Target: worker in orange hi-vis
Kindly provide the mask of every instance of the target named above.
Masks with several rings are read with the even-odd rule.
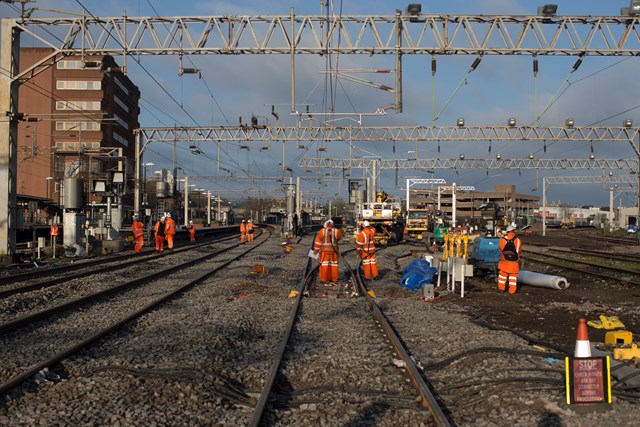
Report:
[[[174,237],[176,230],[176,225],[175,221],[171,218],[171,214],[167,212],[165,223],[165,238],[167,242],[167,247],[171,250],[173,249]]]
[[[517,278],[519,271],[519,262],[521,258],[522,244],[521,240],[517,236],[515,230],[515,226],[509,225],[506,230],[506,235],[502,237],[498,244],[500,252],[500,259],[498,263],[498,290],[501,292],[506,292],[508,282],[508,290],[509,294],[515,294],[517,291]]]
[[[155,245],[157,253],[161,253],[164,251],[165,233],[166,219],[164,216],[159,219],[155,225],[154,229],[155,233]]]
[[[57,237],[59,234],[59,229],[57,223],[54,221],[51,226],[50,231],[53,253],[53,258],[55,258],[56,254],[56,243]]]
[[[362,225],[362,229],[357,238],[357,246],[356,253],[362,260],[362,262],[365,279],[370,280],[370,279],[377,280],[378,278],[378,271],[376,258],[375,243],[374,239],[375,229],[370,225],[369,221],[365,220]]]
[[[324,223],[324,228],[317,233],[314,243],[313,253],[319,254],[320,267],[319,270],[319,277],[321,282],[337,282],[339,273],[339,249],[338,242],[343,236],[340,230],[333,227],[333,221],[330,219]]]
[[[193,221],[189,221],[189,223],[187,227],[189,234],[190,238],[190,242],[193,243],[195,242],[195,229]]]
[[[240,225],[240,235],[241,233],[240,239],[240,243],[245,243],[245,237],[247,233],[246,223],[243,219]]]
[[[134,249],[136,253],[140,254],[144,245],[143,226],[142,222],[140,222],[137,214],[133,216],[133,221],[131,229],[132,233],[134,237],[135,244]]]
[[[254,235],[255,229],[258,227],[253,224],[251,219],[250,218],[247,222],[246,226],[247,240],[249,242],[253,242],[254,240]]]

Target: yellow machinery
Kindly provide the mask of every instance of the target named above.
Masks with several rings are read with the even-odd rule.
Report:
[[[375,202],[363,203],[361,211],[362,221],[367,220],[374,227],[375,231],[374,240],[376,245],[381,246],[385,246],[390,243],[398,243],[403,239],[404,227],[402,220],[402,210],[401,203],[389,200],[387,193],[381,192],[377,194]]]
[[[467,266],[469,237],[465,234],[454,232],[449,232],[444,235],[443,255],[438,264],[438,270],[443,272],[443,267],[446,267],[447,275],[447,290],[455,293],[455,284],[456,280],[461,282],[461,297],[464,297],[464,279],[468,272],[473,273],[473,266]],[[440,275],[438,275],[438,288],[440,285]],[[460,276],[457,279],[456,275]]]

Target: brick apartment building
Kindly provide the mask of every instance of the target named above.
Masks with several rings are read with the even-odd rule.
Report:
[[[61,184],[67,178],[74,178],[83,182],[83,200],[85,205],[104,203],[103,197],[92,193],[95,180],[112,180],[114,171],[122,169],[124,180],[117,190],[125,207],[131,206],[134,174],[134,139],[133,130],[138,127],[140,91],[127,76],[123,74],[112,56],[86,57],[67,57],[23,84],[19,90],[19,111],[25,115],[18,128],[18,157],[17,190],[19,204],[24,205],[29,202],[38,204],[39,212],[45,210],[49,216],[57,212],[61,204]],[[22,48],[20,52],[20,67],[22,71],[50,54],[53,50],[46,48]]]

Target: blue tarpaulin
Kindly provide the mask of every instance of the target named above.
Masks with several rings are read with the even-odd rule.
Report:
[[[429,261],[420,258],[413,260],[404,270],[400,285],[412,291],[417,291],[422,289],[423,285],[432,283],[434,277],[438,270],[430,265]]]

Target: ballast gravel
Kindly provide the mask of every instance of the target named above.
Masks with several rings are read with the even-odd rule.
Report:
[[[0,426],[67,426],[84,425],[137,426],[248,426],[294,303],[289,296],[301,280],[313,236],[287,241],[293,252],[284,252],[282,238],[272,237],[241,261],[233,263],[198,286],[146,314],[93,345],[5,394],[0,409]],[[460,295],[437,291],[439,298],[425,302],[420,292],[410,292],[399,285],[402,268],[412,260],[414,249],[406,243],[379,251],[378,260],[381,280],[370,283],[378,302],[434,390],[455,426],[620,426],[637,424],[640,406],[615,397],[606,411],[600,412],[564,405],[564,362],[554,357],[526,353],[539,351],[522,338],[508,331],[494,331],[475,323],[464,309],[449,302]],[[270,416],[272,425],[379,426],[430,425],[420,405],[408,405],[407,384],[385,376],[387,372],[395,375],[398,371],[375,339],[372,323],[363,322],[362,305],[350,300],[326,298],[308,301],[289,356],[305,363],[285,365],[283,373],[296,400],[287,406],[287,399],[275,400],[280,406]],[[385,394],[362,399],[375,405],[356,406],[347,392],[366,383]],[[407,405],[404,415],[393,418],[385,415],[381,399],[391,406]],[[71,326],[61,322],[47,332],[63,341]],[[349,236],[340,244],[343,251],[354,248],[354,240]],[[100,316],[117,318],[123,301],[110,314],[102,310]],[[353,251],[345,254],[351,266],[357,264]],[[265,274],[252,274],[256,264],[264,266]],[[341,337],[343,344],[331,345],[330,337]],[[253,243],[241,245],[242,250],[263,241],[258,237]],[[132,294],[131,305],[145,296]],[[313,395],[313,385],[322,392],[321,396]],[[502,350],[479,351],[489,347]],[[344,346],[358,348],[353,353]],[[454,355],[449,363],[439,364]]]

